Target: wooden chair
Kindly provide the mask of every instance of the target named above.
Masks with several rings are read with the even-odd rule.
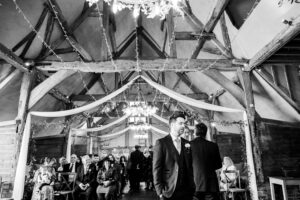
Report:
[[[241,185],[240,174],[239,170],[228,170],[223,172],[228,173],[235,173],[236,175],[236,186],[234,187],[229,187],[229,184],[226,179],[226,187],[228,189],[220,188],[220,193],[224,195],[221,196],[225,196],[225,200],[227,200],[229,195],[230,196],[232,197],[232,200],[236,200],[235,199],[236,194],[244,194],[244,196],[245,200],[247,200],[247,190],[246,188],[242,188]],[[221,180],[219,177],[219,181]]]
[[[74,199],[73,194],[74,189],[75,187],[75,183],[77,175],[77,173],[67,172],[57,172],[57,178],[58,182],[60,185],[59,187],[54,193],[55,196],[64,196],[66,200],[70,199],[69,198],[69,195],[72,195],[72,199]]]

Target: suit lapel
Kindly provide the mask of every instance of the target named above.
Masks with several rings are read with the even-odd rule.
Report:
[[[172,138],[170,135],[170,134],[166,137],[167,146],[167,148],[168,146],[172,153],[173,156],[174,154],[174,158],[177,162],[179,159],[179,154],[175,146],[174,145]]]

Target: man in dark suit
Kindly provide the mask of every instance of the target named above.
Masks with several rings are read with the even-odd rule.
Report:
[[[153,150],[153,171],[154,185],[157,193],[160,199],[181,200],[183,199],[186,200],[192,199],[194,188],[192,169],[192,163],[191,156],[190,145],[187,140],[180,137],[183,133],[185,125],[185,114],[179,111],[175,111],[169,120],[170,130],[170,134],[162,138],[157,140]]]
[[[88,155],[84,155],[86,156],[82,157],[83,164],[78,167],[76,171],[77,175],[75,183],[76,183],[73,194],[74,198],[74,200],[88,200],[95,199],[97,186],[98,184],[96,179],[97,177],[97,173],[95,164],[93,163]]]
[[[71,157],[70,163],[63,165],[63,172],[73,172],[75,173],[80,165],[77,161],[76,163],[77,159],[78,159],[76,154],[72,154]]]
[[[137,145],[135,145],[135,151],[133,151],[130,155],[131,168],[129,172],[130,186],[130,191],[133,192],[139,191],[140,189],[141,172],[142,169],[141,168],[143,163],[144,157],[143,153],[140,150],[141,146]]]
[[[219,151],[218,145],[205,139],[207,131],[207,126],[202,123],[195,125],[195,133],[196,137],[191,143],[191,147],[193,162],[193,170],[194,180],[196,187],[196,191],[194,197],[200,200],[219,200],[219,190],[218,181],[216,173],[216,170],[222,167],[222,163]]]

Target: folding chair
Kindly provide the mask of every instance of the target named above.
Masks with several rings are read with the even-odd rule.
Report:
[[[68,200],[69,199],[69,195],[72,195],[72,199],[74,199],[73,194],[74,189],[75,185],[76,177],[77,177],[77,173],[67,172],[58,172],[57,175],[57,179],[60,184],[60,187],[55,191],[54,195],[57,196],[63,196],[67,197],[64,199]]]
[[[225,197],[225,200],[227,200],[229,195],[230,196],[231,196],[233,200],[235,199],[235,195],[238,194],[243,193],[245,198],[245,200],[247,200],[247,189],[243,188],[241,188],[240,174],[239,170],[228,170],[223,172],[228,173],[236,173],[236,180],[237,182],[235,187],[229,187],[229,184],[226,179],[226,181],[227,189],[221,188],[220,187],[220,191],[221,195],[223,193]],[[220,178],[219,179],[220,181]]]

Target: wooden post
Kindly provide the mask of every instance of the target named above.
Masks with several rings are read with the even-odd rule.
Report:
[[[92,145],[93,147],[92,141],[92,137],[89,131],[87,134],[87,148],[86,153],[87,151],[86,155],[87,154],[93,153],[91,151]],[[92,118],[88,118],[87,121],[87,128],[92,128]]]
[[[128,130],[125,134],[125,146],[128,147],[129,147],[129,132]]]
[[[149,131],[148,132],[148,146],[152,145],[153,143],[153,134],[151,130]]]
[[[18,114],[16,118],[16,123],[18,126],[18,133],[20,133],[22,132],[25,125],[25,120],[28,107],[28,104],[30,92],[34,75],[33,73],[24,73],[23,75],[21,87],[20,92],[19,102],[18,109]]]
[[[250,133],[251,135],[251,144],[253,151],[254,163],[256,175],[258,182],[263,183],[264,181],[264,177],[262,169],[262,163],[261,158],[260,147],[257,139],[255,123],[255,107],[252,87],[251,76],[251,72],[247,71],[243,71],[240,69],[238,69],[238,73],[242,74],[241,75],[244,87],[245,97],[246,110],[249,122]]]

